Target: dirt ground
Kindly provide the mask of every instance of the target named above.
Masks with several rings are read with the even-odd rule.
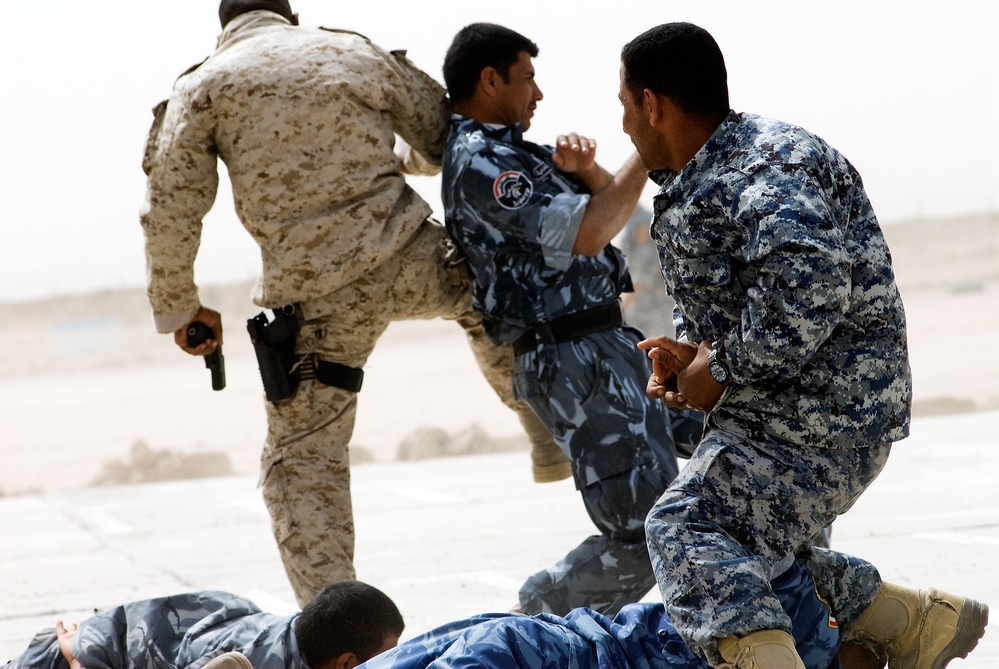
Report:
[[[227,327],[225,350],[228,388],[213,394],[209,374],[200,361],[179,353],[169,337],[154,334],[142,289],[63,297],[30,303],[0,304],[0,458],[0,494],[77,488],[99,483],[137,482],[255,471],[265,428],[259,377],[243,323],[258,310],[248,301],[249,285],[203,287],[202,301],[222,311]],[[999,356],[991,355],[999,336],[999,213],[946,220],[915,221],[884,226],[907,313],[917,417],[999,409]],[[461,330],[450,322],[393,323],[369,361],[351,453],[356,463],[459,453],[527,448],[514,415],[501,405],[479,376]]]

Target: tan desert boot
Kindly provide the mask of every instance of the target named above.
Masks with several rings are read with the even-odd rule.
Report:
[[[883,582],[881,588],[872,603],[863,613],[847,634],[844,640],[886,648],[888,655],[890,669],[943,669],[953,658],[965,658],[983,636],[988,617],[988,606],[982,603],[936,590],[914,590]]]
[[[206,663],[202,669],[253,669],[249,660],[241,653],[237,651],[231,651],[218,656]]]
[[[750,633],[740,638],[734,637],[726,637],[718,642],[718,652],[726,662],[716,669],[806,669],[797,652],[791,635],[781,630],[762,630]]]

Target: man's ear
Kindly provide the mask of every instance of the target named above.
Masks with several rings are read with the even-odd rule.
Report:
[[[334,659],[330,666],[331,669],[352,669],[361,663],[356,653],[348,652],[341,654]]]
[[[647,88],[642,91],[643,99],[643,104],[642,109],[650,126],[654,127],[661,122],[664,114],[663,103],[663,98]]]
[[[487,66],[480,72],[479,85],[485,94],[491,97],[497,94],[499,86],[503,79],[499,72],[491,66]]]

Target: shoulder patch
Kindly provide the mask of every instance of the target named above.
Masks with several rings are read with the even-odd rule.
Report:
[[[493,185],[493,195],[498,204],[505,209],[514,210],[521,208],[528,202],[533,192],[533,184],[526,175],[518,171],[505,171],[496,178]]]

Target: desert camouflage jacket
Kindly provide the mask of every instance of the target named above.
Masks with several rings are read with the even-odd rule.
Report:
[[[202,591],[134,602],[99,612],[81,623],[72,643],[73,655],[88,669],[197,669],[216,656],[229,651],[240,651],[250,660],[254,669],[309,669],[300,654],[293,626],[298,614],[280,616],[261,612],[253,603],[241,597],[221,591]],[[23,654],[9,663],[5,669],[64,669],[68,666],[59,651],[54,628],[39,632]]]
[[[204,63],[181,77],[149,136],[144,164],[148,177],[146,200],[140,215],[146,241],[148,290],[158,330],[167,333],[186,323],[199,304],[192,269],[201,234],[202,219],[214,202],[218,182],[217,161],[220,157],[228,169],[237,215],[261,248],[262,274],[254,291],[254,301],[268,308],[327,294],[388,259],[407,242],[432,210],[404,183],[393,148],[396,133],[431,163],[439,165],[448,126],[446,93],[440,85],[409,62],[401,52],[387,53],[358,34],[294,26],[272,11],[252,11],[228,23],[214,52]]]
[[[615,301],[621,292],[633,290],[623,253],[609,244],[596,258],[571,253],[589,198],[585,186],[575,178],[556,169],[552,163],[553,148],[524,141],[519,125],[510,127],[492,127],[454,115],[444,157],[442,193],[447,229],[468,259],[474,279],[473,303],[483,315],[486,331],[495,344],[514,341],[526,328],[549,319]]]
[[[721,359],[729,365],[733,380],[711,418],[741,430],[760,430],[801,445],[843,447],[880,445],[907,437],[910,417],[911,389],[904,310],[894,279],[889,251],[858,173],[844,157],[819,138],[798,127],[752,115],[731,113],[682,171],[652,173],[659,186],[652,229],[668,291],[678,303],[679,333],[691,341],[722,340]]]

